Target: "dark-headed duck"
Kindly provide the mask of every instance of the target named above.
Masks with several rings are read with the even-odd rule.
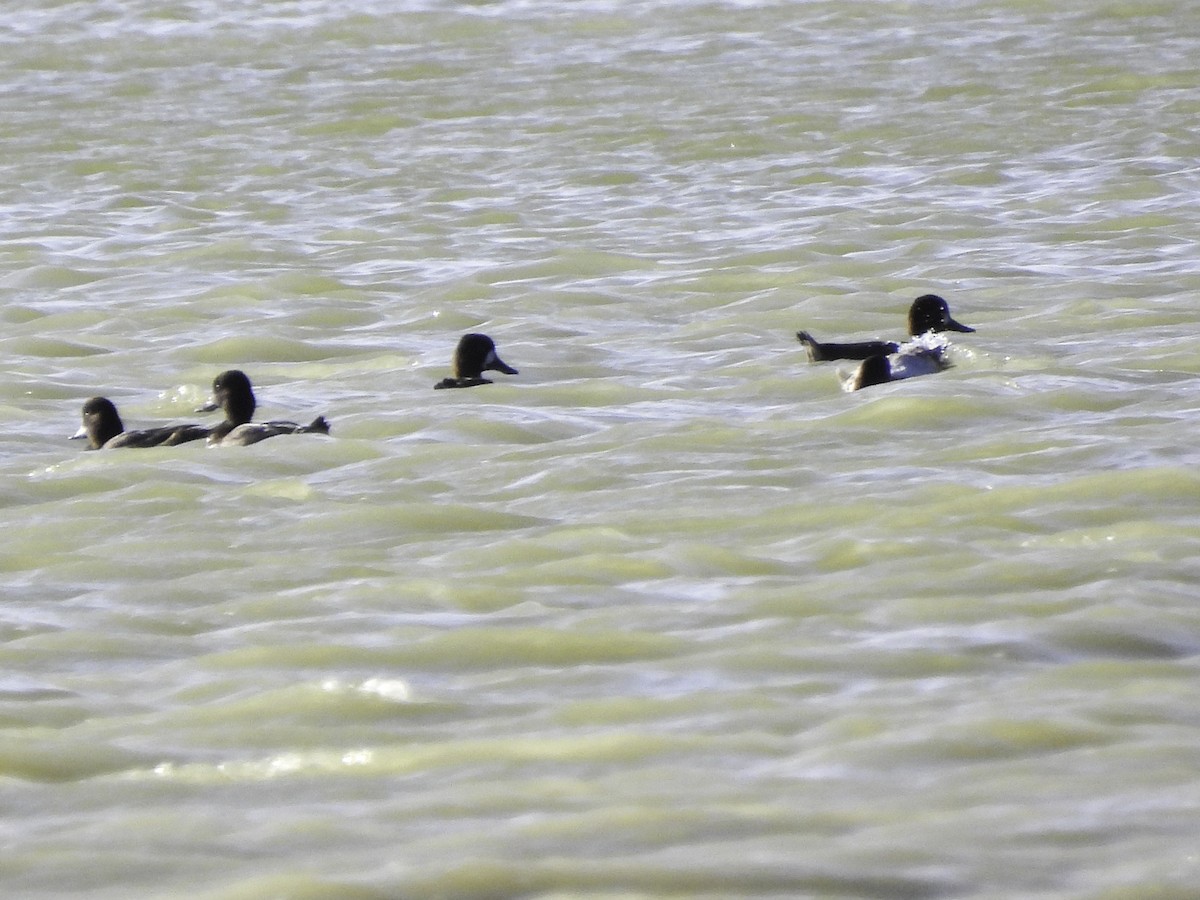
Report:
[[[461,388],[493,383],[488,379],[483,378],[482,373],[487,370],[493,370],[512,375],[519,374],[517,370],[508,365],[498,357],[493,340],[485,334],[473,333],[463,336],[458,343],[454,356],[454,377],[444,379],[436,384],[434,389]]]
[[[88,450],[123,448],[142,448],[158,446],[171,446],[207,437],[212,429],[196,424],[173,425],[134,431],[125,431],[122,421],[114,404],[105,397],[92,397],[85,402],[82,408],[82,426],[71,439],[88,439]]]
[[[241,370],[228,370],[215,377],[213,384],[213,396],[209,403],[198,411],[210,411],[220,408],[225,412],[226,420],[212,429],[208,440],[209,446],[250,445],[277,435],[310,433],[329,434],[330,425],[323,416],[319,416],[307,426],[288,421],[251,422],[257,404],[249,378]]]
[[[909,335],[914,338],[929,333],[940,333],[949,331],[969,333],[974,332],[974,328],[961,324],[952,318],[947,302],[939,295],[927,294],[919,297],[912,303],[908,315]],[[851,343],[817,342],[807,331],[799,331],[796,336],[805,347],[810,361],[815,362],[847,359],[854,360],[864,360],[874,356],[894,354],[901,348],[897,342],[873,341]]]

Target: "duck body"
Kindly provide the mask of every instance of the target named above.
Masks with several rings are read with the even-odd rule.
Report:
[[[492,370],[511,375],[519,374],[518,370],[510,366],[498,357],[494,342],[490,337],[484,334],[472,333],[463,336],[458,343],[454,356],[454,377],[446,378],[434,385],[434,389],[450,389],[471,387],[493,382],[481,376],[484,371]]]
[[[927,333],[899,347],[899,352],[892,354],[877,354],[866,358],[855,371],[849,375],[839,372],[843,390],[850,392],[876,385],[937,373],[952,366],[944,354],[949,343],[941,334]]]
[[[465,378],[447,377],[438,382],[434,386],[435,390],[464,388],[495,383],[492,380],[480,377],[470,378]]]
[[[210,411],[219,408],[225,412],[226,420],[210,430],[207,443],[211,446],[247,446],[278,435],[315,433],[320,434],[330,434],[329,422],[322,416],[318,416],[308,426],[281,420],[257,423],[251,422],[256,406],[256,399],[248,376],[239,370],[228,370],[215,377],[213,384],[213,398],[200,411]]]
[[[830,342],[819,342],[806,331],[799,331],[796,337],[805,346],[810,362],[840,360],[864,360],[876,356],[890,356],[902,352],[902,345],[895,342],[873,341],[848,343]],[[971,333],[976,330],[954,320],[950,313],[948,303],[939,295],[927,294],[914,299],[908,313],[909,337],[916,338],[929,333],[938,334],[949,331]]]
[[[82,409],[83,424],[71,439],[88,439],[88,450],[128,448],[143,448],[159,446],[172,446],[208,437],[212,429],[196,424],[172,425],[140,430],[126,431],[114,403],[103,397],[93,397],[85,402]]]
[[[196,424],[169,426],[126,432],[111,439],[103,445],[102,449],[111,449],[125,447],[141,448],[159,446],[174,446],[196,440],[207,439],[211,432],[210,428]]]
[[[219,426],[209,438],[209,444],[215,446],[246,446],[275,436],[289,434],[330,434],[329,422],[322,416],[318,416],[308,425],[302,425],[294,422],[281,420],[258,423],[243,423],[218,436]]]

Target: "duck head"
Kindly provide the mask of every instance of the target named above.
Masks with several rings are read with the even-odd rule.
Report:
[[[473,333],[462,336],[454,353],[454,374],[457,379],[471,379],[480,378],[483,371],[493,370],[512,375],[519,374],[517,370],[508,365],[498,357],[493,340],[485,334]]]
[[[909,311],[909,334],[915,337],[930,332],[941,332],[950,331],[970,333],[977,329],[959,323],[951,317],[948,304],[942,297],[932,294],[919,296],[912,304]]]
[[[213,394],[209,402],[196,411],[207,412],[220,408],[225,412],[227,420],[235,426],[251,421],[256,407],[256,402],[249,378],[241,370],[227,370],[216,377],[213,382]]]
[[[111,401],[103,397],[92,397],[85,402],[82,408],[82,426],[70,439],[88,439],[90,449],[99,449],[109,440],[123,432],[124,428],[116,407]]]

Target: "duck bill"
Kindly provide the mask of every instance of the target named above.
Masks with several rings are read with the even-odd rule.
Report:
[[[964,325],[948,317],[945,326],[946,330],[965,333],[973,333],[977,330],[972,327]]]
[[[519,374],[518,370],[506,364],[497,356],[493,353],[489,358],[488,362],[484,369],[498,371],[505,374],[512,375]]]
[[[70,436],[70,440],[84,439],[88,437],[86,426],[81,426],[75,433]]]
[[[209,400],[206,404],[194,410],[194,412],[199,413],[211,412],[220,408],[219,404],[216,402],[215,398]]]

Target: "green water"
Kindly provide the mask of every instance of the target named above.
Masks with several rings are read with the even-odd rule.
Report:
[[[0,590],[0,886],[7,897],[392,898],[1192,898],[1199,889],[1200,477],[1192,424],[1197,412],[1199,9],[1176,3],[605,2],[160,4],[41,2],[0,22],[0,359]],[[332,437],[281,437],[247,448],[86,452],[68,440],[87,396],[109,395],[131,428],[194,420],[215,374],[232,367],[251,374],[264,418],[331,419]],[[954,335],[949,372],[846,395],[833,364],[810,365],[795,337],[900,337],[911,298],[934,290],[976,334]],[[463,332],[487,331],[519,374],[469,391],[432,391]]]

